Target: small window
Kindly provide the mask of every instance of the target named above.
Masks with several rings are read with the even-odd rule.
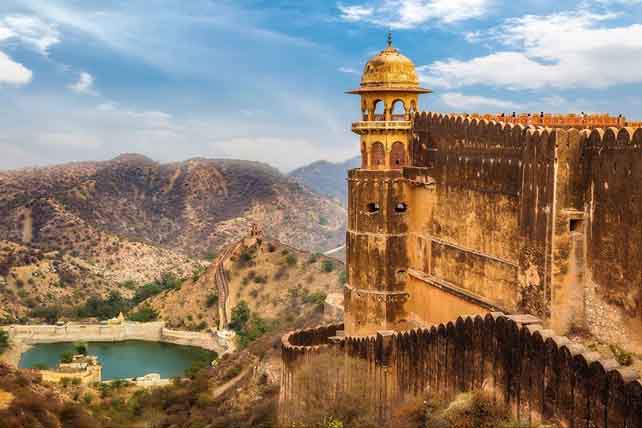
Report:
[[[378,213],[380,211],[380,207],[378,203],[376,203],[372,202],[367,205],[367,209],[370,214]]]
[[[569,224],[569,231],[572,232],[583,232],[583,223],[584,223],[583,219],[570,219]]]
[[[401,202],[402,203],[398,203],[395,207],[395,212],[398,213],[405,213],[407,210],[407,206],[405,203]]]

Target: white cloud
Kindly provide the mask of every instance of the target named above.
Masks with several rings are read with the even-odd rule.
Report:
[[[0,51],[0,86],[3,84],[14,85],[18,86],[30,83],[32,79],[32,72],[24,66],[14,61],[7,55]]]
[[[86,72],[81,72],[79,76],[78,81],[73,84],[69,85],[68,88],[73,91],[81,94],[94,95],[98,95],[97,91],[94,88],[94,83],[95,79],[92,75]]]
[[[524,105],[516,103],[511,101],[481,96],[467,95],[457,92],[449,92],[441,95],[442,102],[453,108],[465,111],[480,110],[501,110],[508,109],[519,110],[524,108]]]
[[[506,20],[504,24],[485,33],[474,33],[467,36],[468,40],[496,43],[507,48],[488,55],[465,60],[451,58],[418,68],[425,83],[446,88],[453,88],[479,84],[513,89],[570,88],[604,88],[616,85],[642,82],[642,76],[639,72],[642,67],[642,24],[616,27],[608,27],[607,22],[615,18],[615,14],[596,14],[586,11],[576,11],[543,16],[530,15]]]
[[[50,47],[60,42],[60,34],[56,28],[52,25],[35,16],[17,15],[11,15],[0,20],[0,42],[12,39],[15,39],[35,49],[42,54],[46,56]]]
[[[349,74],[359,74],[359,72],[353,68],[349,67],[341,67],[337,69],[339,72]]]
[[[485,15],[491,5],[492,0],[379,0],[368,3],[347,6],[339,3],[340,18],[348,22],[365,22],[376,25],[397,29],[411,29],[434,21],[449,24],[480,17]]]

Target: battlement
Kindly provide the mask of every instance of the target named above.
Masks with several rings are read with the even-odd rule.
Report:
[[[524,115],[512,116],[468,114],[448,114],[429,112],[422,112],[415,115],[413,119],[413,130],[418,133],[429,130],[435,134],[443,132],[460,139],[469,139],[479,142],[487,141],[493,145],[506,146],[518,146],[535,137],[548,137],[557,132],[579,132],[583,134],[589,146],[626,147],[642,147],[642,122],[628,122],[622,117],[614,117],[606,115],[592,115],[588,116],[568,115],[546,115],[538,117]]]
[[[461,114],[462,116],[507,123],[557,128],[566,128],[589,129],[600,127],[638,127],[642,126],[642,122],[633,122],[629,121],[622,115],[616,116],[612,116],[607,113],[603,114],[557,114],[540,112],[542,113],[517,113],[507,114],[503,113],[493,114],[480,114],[476,113],[468,114]]]

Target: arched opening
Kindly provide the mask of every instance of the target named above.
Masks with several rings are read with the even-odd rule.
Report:
[[[380,142],[375,142],[372,146],[370,160],[372,169],[380,169],[384,168],[385,162],[385,152],[384,145]]]
[[[416,103],[413,99],[410,104],[410,114],[413,114],[417,112],[417,108]]]
[[[373,116],[372,120],[379,121],[384,121],[385,119],[385,105],[384,101],[380,100],[375,100],[373,104]]]
[[[362,164],[361,168],[363,169],[367,169],[368,167],[368,154],[366,146],[366,144],[362,142],[361,147]]]
[[[401,214],[401,213],[405,213],[407,210],[407,204],[403,202],[400,202],[396,204],[395,208],[395,212]]]
[[[406,158],[405,149],[403,143],[399,142],[395,142],[392,146],[391,155],[391,168],[396,169],[400,168],[406,164]]]
[[[392,120],[406,120],[406,107],[404,101],[400,99],[398,99],[393,102],[392,106],[391,117]]]

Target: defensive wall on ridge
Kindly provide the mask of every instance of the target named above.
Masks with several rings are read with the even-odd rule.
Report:
[[[586,290],[591,287],[603,302],[615,305],[621,311],[622,323],[635,341],[642,341],[642,191],[638,184],[642,179],[642,128],[577,129],[547,128],[493,121],[476,116],[422,113],[414,116],[413,130],[412,167],[402,168],[405,185],[403,192],[408,202],[407,237],[408,277],[407,283],[409,316],[417,321],[442,322],[462,313],[499,310],[509,313],[531,313],[543,318],[557,331],[565,332],[573,326],[583,326],[586,322]],[[578,122],[574,117],[555,117],[560,127]]]
[[[506,403],[516,419],[533,424],[554,419],[559,420],[563,427],[636,428],[642,426],[642,385],[635,370],[619,367],[615,360],[601,360],[599,355],[546,329],[533,316],[506,316],[500,313],[491,313],[484,316],[464,316],[454,321],[403,332],[383,331],[371,336],[357,337],[336,336],[343,328],[341,324],[296,331],[284,336],[282,341],[283,363],[279,414],[284,425],[297,420],[315,401],[308,402],[310,383],[317,385],[316,379],[333,379],[322,393],[328,401],[336,399],[342,392],[358,386],[364,401],[372,405],[384,424],[393,411],[393,406],[402,404],[404,399],[428,392],[450,401],[457,393],[475,390],[484,390],[498,401]],[[304,367],[312,368],[315,378],[301,378]],[[331,365],[323,364],[325,358],[334,361]]]

